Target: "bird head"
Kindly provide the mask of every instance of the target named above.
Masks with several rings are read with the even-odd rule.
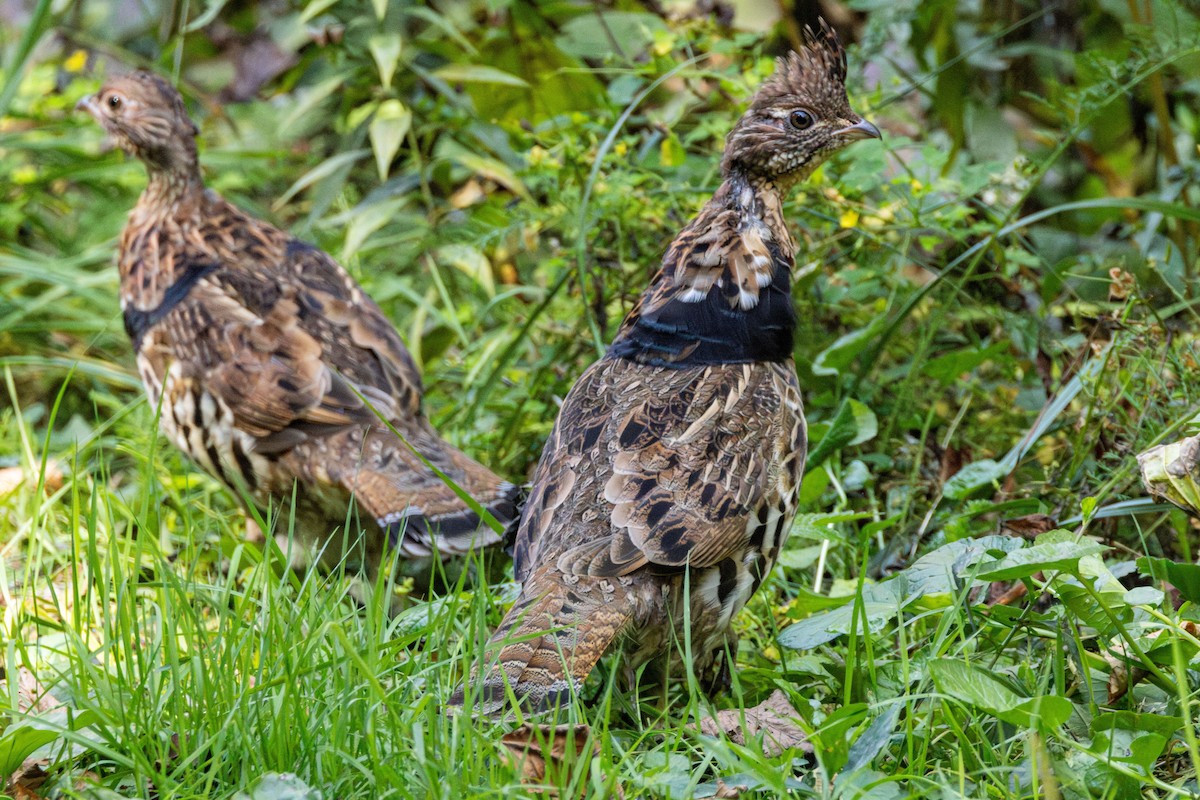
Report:
[[[100,91],[81,100],[75,108],[89,112],[107,132],[116,146],[145,162],[149,168],[167,171],[189,171],[197,168],[196,136],[199,130],[189,117],[179,92],[164,79],[147,71],[140,70],[108,80]]]
[[[757,91],[748,109],[729,135],[722,164],[723,172],[740,171],[751,177],[764,179],[785,189],[806,177],[832,154],[854,141],[866,138],[880,138],[880,130],[851,110],[846,93],[846,55],[835,34],[822,19],[819,32],[806,28],[805,42],[800,50],[778,59],[775,72]]]

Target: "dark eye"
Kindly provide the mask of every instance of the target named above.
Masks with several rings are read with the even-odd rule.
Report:
[[[789,121],[793,128],[800,130],[804,130],[809,128],[814,124],[814,120],[812,116],[809,112],[802,110],[795,110],[790,113]]]
[[[116,110],[120,108],[122,104],[122,98],[118,95],[113,94],[109,96],[107,101],[108,105],[111,109]]]

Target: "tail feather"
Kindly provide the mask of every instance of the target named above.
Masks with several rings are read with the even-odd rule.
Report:
[[[355,477],[354,492],[359,505],[374,518],[387,537],[389,547],[397,549],[406,555],[416,557],[428,556],[435,550],[444,555],[458,555],[499,544],[504,536],[482,522],[480,516],[455,497],[449,501],[439,498],[435,508],[430,508],[429,492],[401,490],[388,476],[362,470]],[[478,499],[482,506],[503,525],[509,526],[519,517],[519,506],[523,496],[520,487],[497,479],[486,493],[480,492]]]
[[[509,705],[510,692],[520,706],[530,712],[543,712],[565,704],[576,694],[598,661],[619,635],[631,617],[630,606],[621,592],[602,592],[596,579],[582,578],[573,586],[567,584],[562,574],[541,574],[533,577],[486,646],[485,664],[489,665],[482,677],[476,670],[469,683],[456,690],[449,701],[451,705],[463,706],[468,691],[478,691],[475,711],[488,715],[495,715]]]

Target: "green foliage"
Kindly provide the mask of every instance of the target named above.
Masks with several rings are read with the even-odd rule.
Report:
[[[684,2],[669,19],[654,4],[457,0],[428,4],[330,0],[269,4],[136,4],[83,0],[29,3],[27,23],[0,28],[0,465],[24,480],[0,491],[0,607],[5,691],[0,699],[0,764],[7,773],[31,755],[50,764],[46,795],[152,797],[469,797],[531,792],[496,748],[506,727],[444,716],[441,705],[512,597],[509,585],[466,585],[388,621],[377,612],[398,586],[380,585],[366,609],[349,603],[344,575],[295,575],[246,542],[234,500],[158,440],[122,328],[111,256],[124,216],[145,183],[139,166],[103,149],[99,131],[71,110],[117,64],[150,66],[177,78],[202,129],[202,162],[216,191],[335,253],[395,321],[424,371],[430,416],[448,437],[514,480],[530,474],[566,389],[604,347],[675,233],[716,186],[722,137],[798,29],[798,19],[738,1],[732,27]],[[799,518],[774,579],[740,618],[734,690],[717,705],[752,706],[780,687],[800,711],[815,751],[774,756],[692,728],[708,704],[681,683],[664,713],[653,698],[625,697],[602,676],[594,704],[570,716],[592,726],[585,756],[552,776],[563,796],[708,797],[725,785],[803,797],[1169,797],[1194,795],[1199,767],[1195,527],[1180,513],[1142,504],[1132,453],[1178,434],[1198,412],[1195,279],[1199,254],[1200,18],[1183,0],[1057,5],[856,0],[823,4],[853,29],[851,103],[886,131],[883,143],[860,143],[812,177],[786,207],[800,243],[794,296],[801,322],[796,354],[813,439]],[[1026,544],[1018,535],[1041,514],[1058,528]],[[37,705],[16,690],[20,675],[36,677]]]

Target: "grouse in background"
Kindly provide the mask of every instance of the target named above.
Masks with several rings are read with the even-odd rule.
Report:
[[[800,51],[781,59],[727,139],[722,165],[723,182],[705,206],[673,241],[649,287],[624,321],[606,356],[590,367],[569,392],[542,455],[516,534],[514,558],[522,593],[486,646],[485,664],[469,681],[479,692],[476,710],[495,714],[512,699],[532,711],[553,707],[575,694],[601,656],[619,641],[627,674],[650,661],[662,678],[689,636],[695,674],[711,684],[721,676],[726,648],[733,644],[729,623],[768,575],[790,529],[806,457],[806,427],[792,353],[796,318],[789,289],[795,249],[781,210],[789,190],[832,154],[856,140],[880,137],[879,130],[850,110],[845,89],[846,53],[824,23]],[[450,703],[463,705],[468,686],[457,690]]]
[[[98,93],[80,101],[119,147],[145,163],[150,178],[122,233],[118,258],[121,304],[142,380],[166,436],[198,465],[260,509],[284,509],[278,527],[285,532],[294,513],[294,529],[304,548],[323,546],[325,563],[335,564],[344,556],[374,579],[385,547],[412,559],[462,553],[500,540],[413,449],[505,524],[516,517],[517,489],[443,440],[421,412],[422,384],[416,366],[390,322],[350,275],[327,254],[242,211],[204,187],[196,149],[197,132],[179,93],[163,78],[141,71],[111,79]],[[360,544],[344,555],[342,541],[357,542],[360,525],[365,532]]]

